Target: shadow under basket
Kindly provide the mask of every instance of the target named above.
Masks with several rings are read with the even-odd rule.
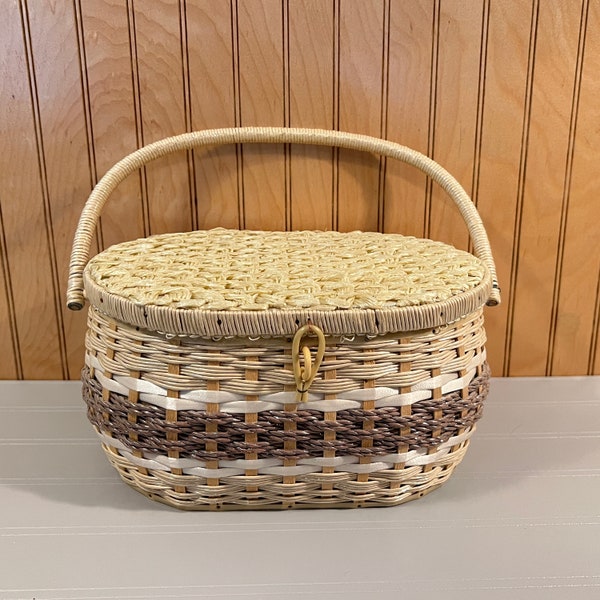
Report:
[[[108,458],[125,482],[152,499],[181,509],[204,510],[393,506],[425,495],[446,481],[465,454],[489,388],[489,369],[486,361],[483,305],[498,305],[500,296],[487,236],[475,207],[455,179],[431,159],[403,146],[375,138],[331,131],[278,128],[234,128],[185,134],[146,146],[116,164],[96,186],[84,208],[74,242],[68,293],[69,308],[80,309],[89,300],[83,391],[89,418]],[[441,185],[461,211],[473,240],[474,255],[438,242],[380,233],[209,231],[158,235],[113,246],[89,260],[89,247],[104,203],[123,178],[152,159],[177,151],[220,144],[261,142],[318,144],[352,148],[401,160],[417,167]]]

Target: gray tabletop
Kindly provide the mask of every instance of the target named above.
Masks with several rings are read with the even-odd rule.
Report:
[[[86,419],[77,383],[47,382],[0,382],[0,599],[265,598],[270,600],[299,598],[382,599],[412,598],[478,599],[600,599],[600,377],[593,378],[495,379],[482,420],[465,459],[447,484],[423,499],[393,508],[272,512],[187,513],[156,504],[124,485],[108,464]]]

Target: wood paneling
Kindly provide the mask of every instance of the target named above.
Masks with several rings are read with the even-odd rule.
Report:
[[[193,0],[78,0],[46,3],[27,0],[0,2],[0,131],[3,140],[0,173],[0,378],[76,378],[81,364],[85,315],[66,312],[63,299],[70,245],[78,214],[93,184],[118,160],[144,143],[194,129],[243,125],[285,125],[340,129],[386,137],[431,155],[459,179],[477,204],[488,229],[504,294],[503,306],[487,312],[489,358],[495,375],[547,375],[600,373],[600,288],[598,142],[600,77],[600,5],[597,0],[484,0],[475,3],[458,0]],[[108,204],[98,229],[98,248],[151,233],[218,226],[272,229],[366,229],[430,236],[467,248],[466,229],[445,194],[414,169],[379,157],[332,149],[276,145],[204,149],[158,160],[124,181]]]
[[[530,98],[529,78],[533,69],[531,50],[535,39],[535,22],[531,5],[517,0],[493,1],[489,8],[489,17],[482,131],[480,164],[474,190],[479,210],[485,223],[492,246],[503,293],[503,303],[490,312],[487,324],[488,341],[487,348],[490,359],[498,373],[506,373],[505,366],[507,355],[507,327],[509,310],[513,293],[513,252],[515,248],[515,226],[520,217],[521,193],[521,175],[526,159],[522,151],[528,130],[528,110]]]
[[[178,0],[161,0],[148,3],[136,3],[132,14],[135,20],[135,40],[137,67],[137,81],[140,103],[142,143],[146,144],[184,132],[186,128],[185,101],[182,42],[180,22],[180,8]],[[145,169],[148,203],[150,230],[152,234],[173,231],[186,231],[192,227],[191,176],[188,164],[180,155],[165,157],[148,165]]]
[[[427,154],[429,137],[429,120],[431,101],[432,46],[433,40],[434,4],[428,0],[414,0],[407,2],[395,0],[390,6],[390,32],[387,80],[387,138]],[[397,161],[387,161],[385,185],[384,223],[385,231],[420,237],[424,235],[425,199],[426,180],[424,175],[414,168]]]
[[[99,178],[120,158],[133,151],[139,145],[139,116],[134,98],[132,62],[132,29],[131,16],[125,0],[100,0],[80,3],[83,35],[83,48],[85,59],[82,77],[87,80],[84,97],[84,102],[89,111],[91,138],[89,142],[94,178]],[[147,198],[142,198],[141,185],[144,173],[131,176],[117,188],[103,212],[101,223],[102,246],[107,247],[125,239],[134,239],[148,232]]]
[[[65,374],[74,377],[79,375],[86,321],[85,315],[67,310],[63,301],[68,273],[69,247],[83,199],[90,191],[90,172],[88,159],[85,114],[82,103],[79,54],[72,51],[78,44],[75,22],[75,15],[70,5],[63,3],[32,3],[28,11],[31,40],[31,50],[39,115],[40,141],[40,160],[48,206],[47,228],[49,233],[49,256],[55,291],[59,293],[57,300],[57,324]],[[60,85],[56,85],[56,65],[60,65]]]
[[[383,0],[339,2],[339,77],[337,82],[339,103],[338,129],[380,137],[382,128],[383,56],[388,46],[384,28],[384,10],[387,3]],[[340,150],[338,159],[337,220],[336,226],[340,231],[365,230],[377,230],[379,226],[380,195],[379,182],[380,158],[347,150]]]
[[[432,146],[429,150],[430,155],[454,175],[468,193],[472,192],[472,183],[477,122],[480,96],[480,66],[482,30],[486,24],[483,20],[483,8],[487,6],[487,2],[470,3],[459,0],[445,0],[440,3],[437,27],[437,63],[432,75],[436,80],[434,85]],[[427,237],[447,242],[463,249],[468,248],[468,233],[452,202],[438,186],[433,186],[429,199],[429,220],[426,224]]]
[[[8,264],[7,274],[12,284],[8,294],[13,300],[13,313],[10,317],[11,322],[2,324],[2,337],[11,338],[11,331],[16,332],[19,350],[20,374],[23,378],[39,379],[47,377],[60,378],[67,376],[67,364],[65,352],[58,284],[49,196],[38,97],[40,93],[46,98],[57,92],[59,85],[54,85],[48,90],[38,90],[33,62],[31,32],[27,7],[15,1],[1,4],[0,32],[1,80],[3,109],[0,113],[3,149],[0,155],[0,196],[6,257]]]
[[[289,125],[296,127],[312,127],[330,129],[334,126],[334,56],[332,51],[323,52],[323,47],[333,49],[334,23],[334,3],[329,0],[311,0],[303,3],[290,2],[288,15],[289,63]],[[333,228],[333,175],[332,148],[300,146],[292,147],[290,172],[291,182],[291,229],[314,229],[329,230]]]
[[[527,143],[527,160],[525,165],[522,204],[522,218],[519,232],[519,252],[515,267],[515,292],[510,301],[513,305],[510,327],[511,350],[508,362],[508,373],[512,375],[545,374],[548,358],[555,276],[559,248],[561,219],[564,211],[564,191],[570,131],[570,121],[580,27],[581,2],[548,3],[540,1],[537,14],[536,56],[531,95],[531,113]]]
[[[189,103],[191,116],[190,129],[195,130],[239,125],[239,91],[237,63],[237,23],[237,12],[235,3],[220,2],[216,3],[212,0],[204,0],[185,6],[185,15],[186,49],[188,60],[188,74]],[[239,228],[242,215],[240,210],[241,198],[240,152],[233,148],[220,147],[194,153],[195,193],[199,228],[220,227]]]
[[[264,0],[257,2],[250,0],[237,0],[238,59],[237,66],[239,70],[240,122],[241,126],[285,125],[287,96],[284,84],[284,72],[287,67],[284,58],[284,39],[288,32],[283,27],[283,6],[281,0]],[[243,203],[244,209],[243,226],[248,229],[282,230],[289,226],[289,190],[286,179],[288,155],[283,145],[256,145],[243,149]]]
[[[574,92],[571,114],[568,162],[564,188],[564,196],[562,252],[557,267],[554,325],[552,329],[551,372],[573,375],[581,372],[582,365],[588,363],[593,369],[595,348],[598,332],[598,290],[594,275],[600,272],[600,263],[598,219],[598,205],[600,197],[600,177],[592,175],[597,172],[598,137],[600,122],[600,78],[600,4],[596,2],[584,2],[579,39],[577,76],[573,82]]]

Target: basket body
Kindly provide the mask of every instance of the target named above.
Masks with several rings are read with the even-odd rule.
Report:
[[[87,352],[83,380],[89,418],[99,435],[108,458],[126,483],[153,499],[181,509],[220,509],[390,506],[423,496],[444,483],[464,456],[488,390],[489,371],[485,359],[485,336],[481,310],[454,324],[432,330],[373,337],[329,337],[320,373],[304,403],[294,404],[295,385],[292,371],[291,338],[215,340],[171,337],[154,333],[107,318],[92,306],[86,342]]]
[[[418,152],[385,140],[335,131],[282,128],[233,128],[188,133],[155,142],[122,159],[104,175],[92,192],[82,212],[72,249],[67,297],[68,308],[78,310],[90,301],[83,386],[89,416],[109,460],[128,484],[149,497],[177,508],[210,510],[390,506],[420,497],[441,486],[464,456],[489,387],[482,308],[500,303],[500,291],[487,234],[477,210],[460,184],[438,164]],[[148,162],[171,153],[220,144],[263,143],[327,145],[378,154],[415,166],[441,186],[457,206],[473,241],[473,255],[436,242],[388,234],[353,232],[235,232],[226,230],[160,235],[117,245],[89,260],[91,243],[103,206],[121,181]]]

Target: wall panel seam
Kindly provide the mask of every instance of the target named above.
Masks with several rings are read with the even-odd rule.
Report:
[[[553,371],[554,355],[560,298],[562,287],[562,276],[566,233],[568,221],[573,163],[577,126],[584,56],[589,4],[589,0],[583,0],[581,12],[576,63],[573,81],[573,92],[569,126],[568,142],[563,189],[559,230],[557,258],[555,268],[551,317],[549,332],[547,360],[545,375],[551,375]]]
[[[135,17],[134,0],[127,0],[127,16],[129,40],[134,114],[136,134],[136,142],[139,149],[144,145],[144,134],[142,109],[137,46],[137,39]],[[142,166],[138,172],[141,194],[142,214],[144,234],[146,236],[151,235],[151,222],[149,206],[147,178],[146,173],[146,167]]]
[[[506,340],[503,370],[503,376],[508,376],[510,372],[513,326],[514,328],[514,311],[517,292],[516,288],[520,256],[520,240],[522,224],[526,174],[533,91],[533,84],[535,68],[535,56],[537,40],[537,30],[539,14],[539,0],[533,0],[528,56],[525,97],[524,102],[524,113],[522,130],[516,205],[516,213],[513,234],[513,250],[511,260],[511,276],[509,284],[508,304],[506,328]]]
[[[382,65],[381,97],[380,126],[380,138],[387,139],[388,133],[389,82],[390,29],[391,9],[391,0],[384,0],[383,7]],[[380,155],[379,163],[378,202],[377,228],[379,232],[384,232],[385,228],[385,195],[387,163],[387,158]]]
[[[9,326],[15,371],[17,379],[21,380],[24,378],[19,340],[12,281],[11,277],[10,270],[4,224],[2,212],[2,204],[0,201],[0,252],[1,264],[5,286],[5,294],[9,317]]]
[[[239,5],[238,0],[230,0],[231,22],[232,62],[234,123],[236,127],[242,126],[241,91],[240,55],[239,48]],[[240,144],[236,144],[236,162],[237,182],[238,204],[238,226],[241,230],[245,228],[245,207],[244,184],[244,163],[243,146]]]
[[[437,113],[437,95],[439,52],[441,0],[435,0],[433,6],[432,31],[431,63],[429,87],[429,115],[428,124],[427,155],[434,160],[435,156],[435,133]],[[424,218],[424,229],[423,236],[430,239],[431,233],[431,216],[433,189],[433,180],[427,177],[425,189]]]
[[[98,183],[97,164],[95,153],[94,136],[91,103],[87,65],[87,58],[85,44],[85,35],[82,13],[81,0],[73,0],[73,6],[76,29],[76,36],[78,48],[78,53],[84,121],[85,121],[87,149],[88,149],[88,159],[90,174],[90,190]],[[100,215],[96,228],[96,239],[97,251],[104,249],[104,244],[102,230],[102,218]]]
[[[289,0],[282,0],[282,38],[283,70],[282,74],[283,80],[283,114],[285,127],[290,127],[291,121],[291,114],[290,49],[289,6]],[[284,191],[285,227],[286,231],[292,230],[292,195],[291,144],[284,144]]]
[[[66,339],[62,309],[62,300],[60,292],[60,285],[49,192],[40,108],[35,69],[27,0],[20,0],[20,6],[23,36],[28,75],[30,96],[37,154],[38,170],[41,184],[42,200],[46,234],[46,239],[49,255],[51,278],[54,297],[53,305],[57,328],[62,377],[64,379],[70,379],[67,358]]]
[[[595,365],[598,349],[598,341],[600,334],[600,267],[598,271],[596,292],[594,314],[592,328],[592,336],[590,346],[589,358],[588,362],[587,375],[600,375],[600,373],[595,373]]]
[[[476,115],[474,149],[474,161],[471,188],[471,198],[476,207],[478,204],[478,200],[481,160],[485,103],[487,64],[488,40],[490,13],[490,0],[484,0],[483,7],[480,49],[478,89],[476,108]],[[469,251],[472,252],[472,240],[469,240]]]
[[[340,126],[340,79],[341,67],[340,63],[341,59],[341,18],[340,11],[341,9],[340,0],[334,0],[333,9],[333,84],[333,93],[332,130],[339,130]],[[333,230],[339,230],[339,160],[340,152],[337,146],[332,149],[332,213],[331,217],[332,221],[331,225]]]
[[[184,115],[186,132],[191,132],[193,129],[193,124],[191,90],[191,86],[189,62],[189,49],[187,15],[187,7],[186,0],[179,0],[180,39],[181,53],[182,74]],[[189,149],[186,154],[188,176],[190,219],[191,230],[197,230],[199,226],[198,219],[198,205],[194,151]]]

